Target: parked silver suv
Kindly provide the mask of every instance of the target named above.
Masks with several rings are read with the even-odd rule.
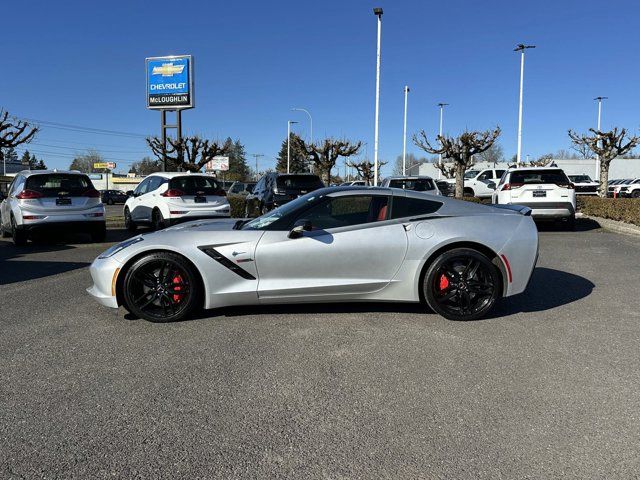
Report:
[[[82,231],[90,234],[93,241],[99,242],[104,240],[106,234],[105,211],[98,192],[87,175],[76,171],[39,170],[37,171],[22,171],[16,175],[8,190],[8,196],[0,204],[0,228],[3,237],[12,236],[15,245],[25,245],[32,231],[48,229]]]

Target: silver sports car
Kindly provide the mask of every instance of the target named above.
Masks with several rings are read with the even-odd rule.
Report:
[[[525,290],[537,260],[538,234],[529,209],[522,207],[499,208],[398,189],[367,187],[334,187],[314,191],[258,218],[241,220],[213,220],[187,223],[150,234],[140,235],[109,248],[94,261],[90,270],[94,284],[88,290],[102,305],[115,308],[123,306],[135,315],[154,322],[175,321],[186,317],[196,309],[253,304],[373,301],[396,302],[425,302],[432,310],[449,319],[470,320],[486,315],[499,297],[515,295]]]

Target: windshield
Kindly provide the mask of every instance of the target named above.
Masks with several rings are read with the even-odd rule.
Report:
[[[576,183],[587,183],[592,181],[590,177],[586,175],[573,175],[569,176],[570,180]]]
[[[293,212],[301,208],[306,204],[310,204],[316,201],[320,196],[314,193],[310,193],[291,201],[280,207],[254,219],[243,225],[240,229],[245,230],[263,230],[276,221]]]
[[[36,191],[46,197],[56,197],[62,194],[69,196],[81,196],[94,187],[88,177],[84,175],[72,174],[55,173],[53,174],[48,174],[34,175],[29,177],[26,182],[25,189]]]
[[[321,188],[324,186],[317,175],[281,175],[277,177],[277,185],[278,189],[289,190],[298,190],[303,189],[307,190]]]
[[[247,183],[245,188],[247,192],[252,193],[256,184],[255,182],[253,183]]]
[[[467,179],[473,178],[477,176],[479,172],[478,170],[469,170],[464,174],[464,178]]]
[[[419,191],[427,191],[435,189],[434,184],[432,179],[392,179],[389,183],[389,187],[394,188],[399,188],[408,190]]]
[[[511,174],[510,183],[515,184],[566,184],[570,183],[568,179],[562,170],[558,169],[559,170],[529,171],[516,171]]]

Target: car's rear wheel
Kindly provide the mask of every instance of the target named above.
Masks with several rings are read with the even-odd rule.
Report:
[[[11,232],[6,230],[5,231],[4,223],[1,218],[0,220],[0,233],[2,237],[3,238],[7,238],[11,237]]]
[[[137,227],[131,216],[131,214],[128,208],[124,208],[124,220],[125,228],[130,231],[135,231]]]
[[[459,248],[444,252],[438,256],[428,269],[424,277],[422,286],[425,299],[432,310],[448,319],[455,320],[474,320],[482,317],[490,311],[501,294],[501,275],[497,268],[486,255],[476,250],[465,248]]]
[[[18,228],[14,217],[12,215],[11,220],[11,234],[14,245],[19,246],[23,246],[27,244],[28,237],[26,231]]]
[[[161,212],[157,209],[155,209],[152,214],[152,221],[153,229],[156,230],[160,230],[164,228],[166,226],[164,218]]]
[[[193,266],[181,256],[167,252],[160,252],[147,255],[139,259],[128,269],[122,286],[123,292],[124,306],[135,315],[152,322],[169,322],[181,320],[188,316],[198,305],[200,301],[200,286],[199,277]]]
[[[631,195],[632,198],[640,198],[640,189],[636,189],[638,190],[634,190]]]

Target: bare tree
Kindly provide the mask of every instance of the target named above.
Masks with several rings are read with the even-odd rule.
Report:
[[[3,154],[4,149],[14,148],[22,144],[29,143],[34,137],[39,130],[38,126],[33,126],[29,123],[18,119],[14,117],[9,117],[8,111],[0,108],[0,161],[2,161],[4,153]]]
[[[598,157],[600,161],[600,179],[599,196],[606,197],[608,188],[608,174],[611,161],[617,157],[624,155],[637,146],[640,142],[640,137],[636,136],[627,135],[627,131],[623,128],[619,130],[616,126],[613,130],[604,132],[594,129],[588,129],[593,135],[583,134],[579,134],[570,130],[568,132],[569,137],[575,145],[587,145]]]
[[[552,162],[553,158],[553,154],[544,154],[537,159],[529,162],[530,167],[531,166],[538,167],[544,167],[548,165]]]
[[[203,139],[194,135],[180,140],[169,138],[167,140],[167,147],[165,151],[161,138],[157,137],[147,137],[147,143],[156,157],[162,162],[166,154],[167,161],[169,171],[174,171],[180,168],[193,172],[199,172],[214,156],[229,154],[229,146],[216,140]]]
[[[306,152],[320,174],[324,176],[328,186],[330,182],[331,171],[335,166],[339,157],[349,157],[358,153],[362,145],[362,141],[353,142],[345,139],[341,140],[330,138],[325,139],[320,142],[316,142],[312,144],[306,144],[300,137],[296,138],[292,138],[292,147],[294,142],[298,143],[295,148],[299,148]]]
[[[444,159],[442,163],[436,162],[435,165],[438,170],[442,173],[445,178],[450,179],[455,178],[455,174],[456,170],[455,164],[452,162]],[[468,165],[467,169],[472,167],[476,163],[472,161],[470,165]]]
[[[479,160],[483,162],[496,164],[504,160],[504,154],[502,146],[496,142],[490,146],[487,150],[478,154],[475,160]]]
[[[578,152],[579,157],[585,159],[593,158],[593,152],[588,145],[582,143],[578,144],[573,143],[572,147],[571,148],[577,152]]]
[[[362,160],[358,162],[354,161],[348,161],[347,165],[354,168],[358,172],[358,176],[363,179],[366,183],[366,185],[372,185],[374,181],[374,163],[368,160]],[[378,177],[380,177],[380,171],[383,166],[388,163],[380,160],[378,163]]]
[[[464,172],[475,163],[473,157],[485,151],[491,147],[501,133],[500,127],[494,129],[481,132],[474,131],[462,133],[459,137],[436,136],[436,140],[440,143],[439,147],[432,146],[424,130],[413,136],[413,140],[416,145],[427,153],[434,154],[441,154],[452,162],[455,172],[456,181],[455,196],[462,199],[464,191]]]

